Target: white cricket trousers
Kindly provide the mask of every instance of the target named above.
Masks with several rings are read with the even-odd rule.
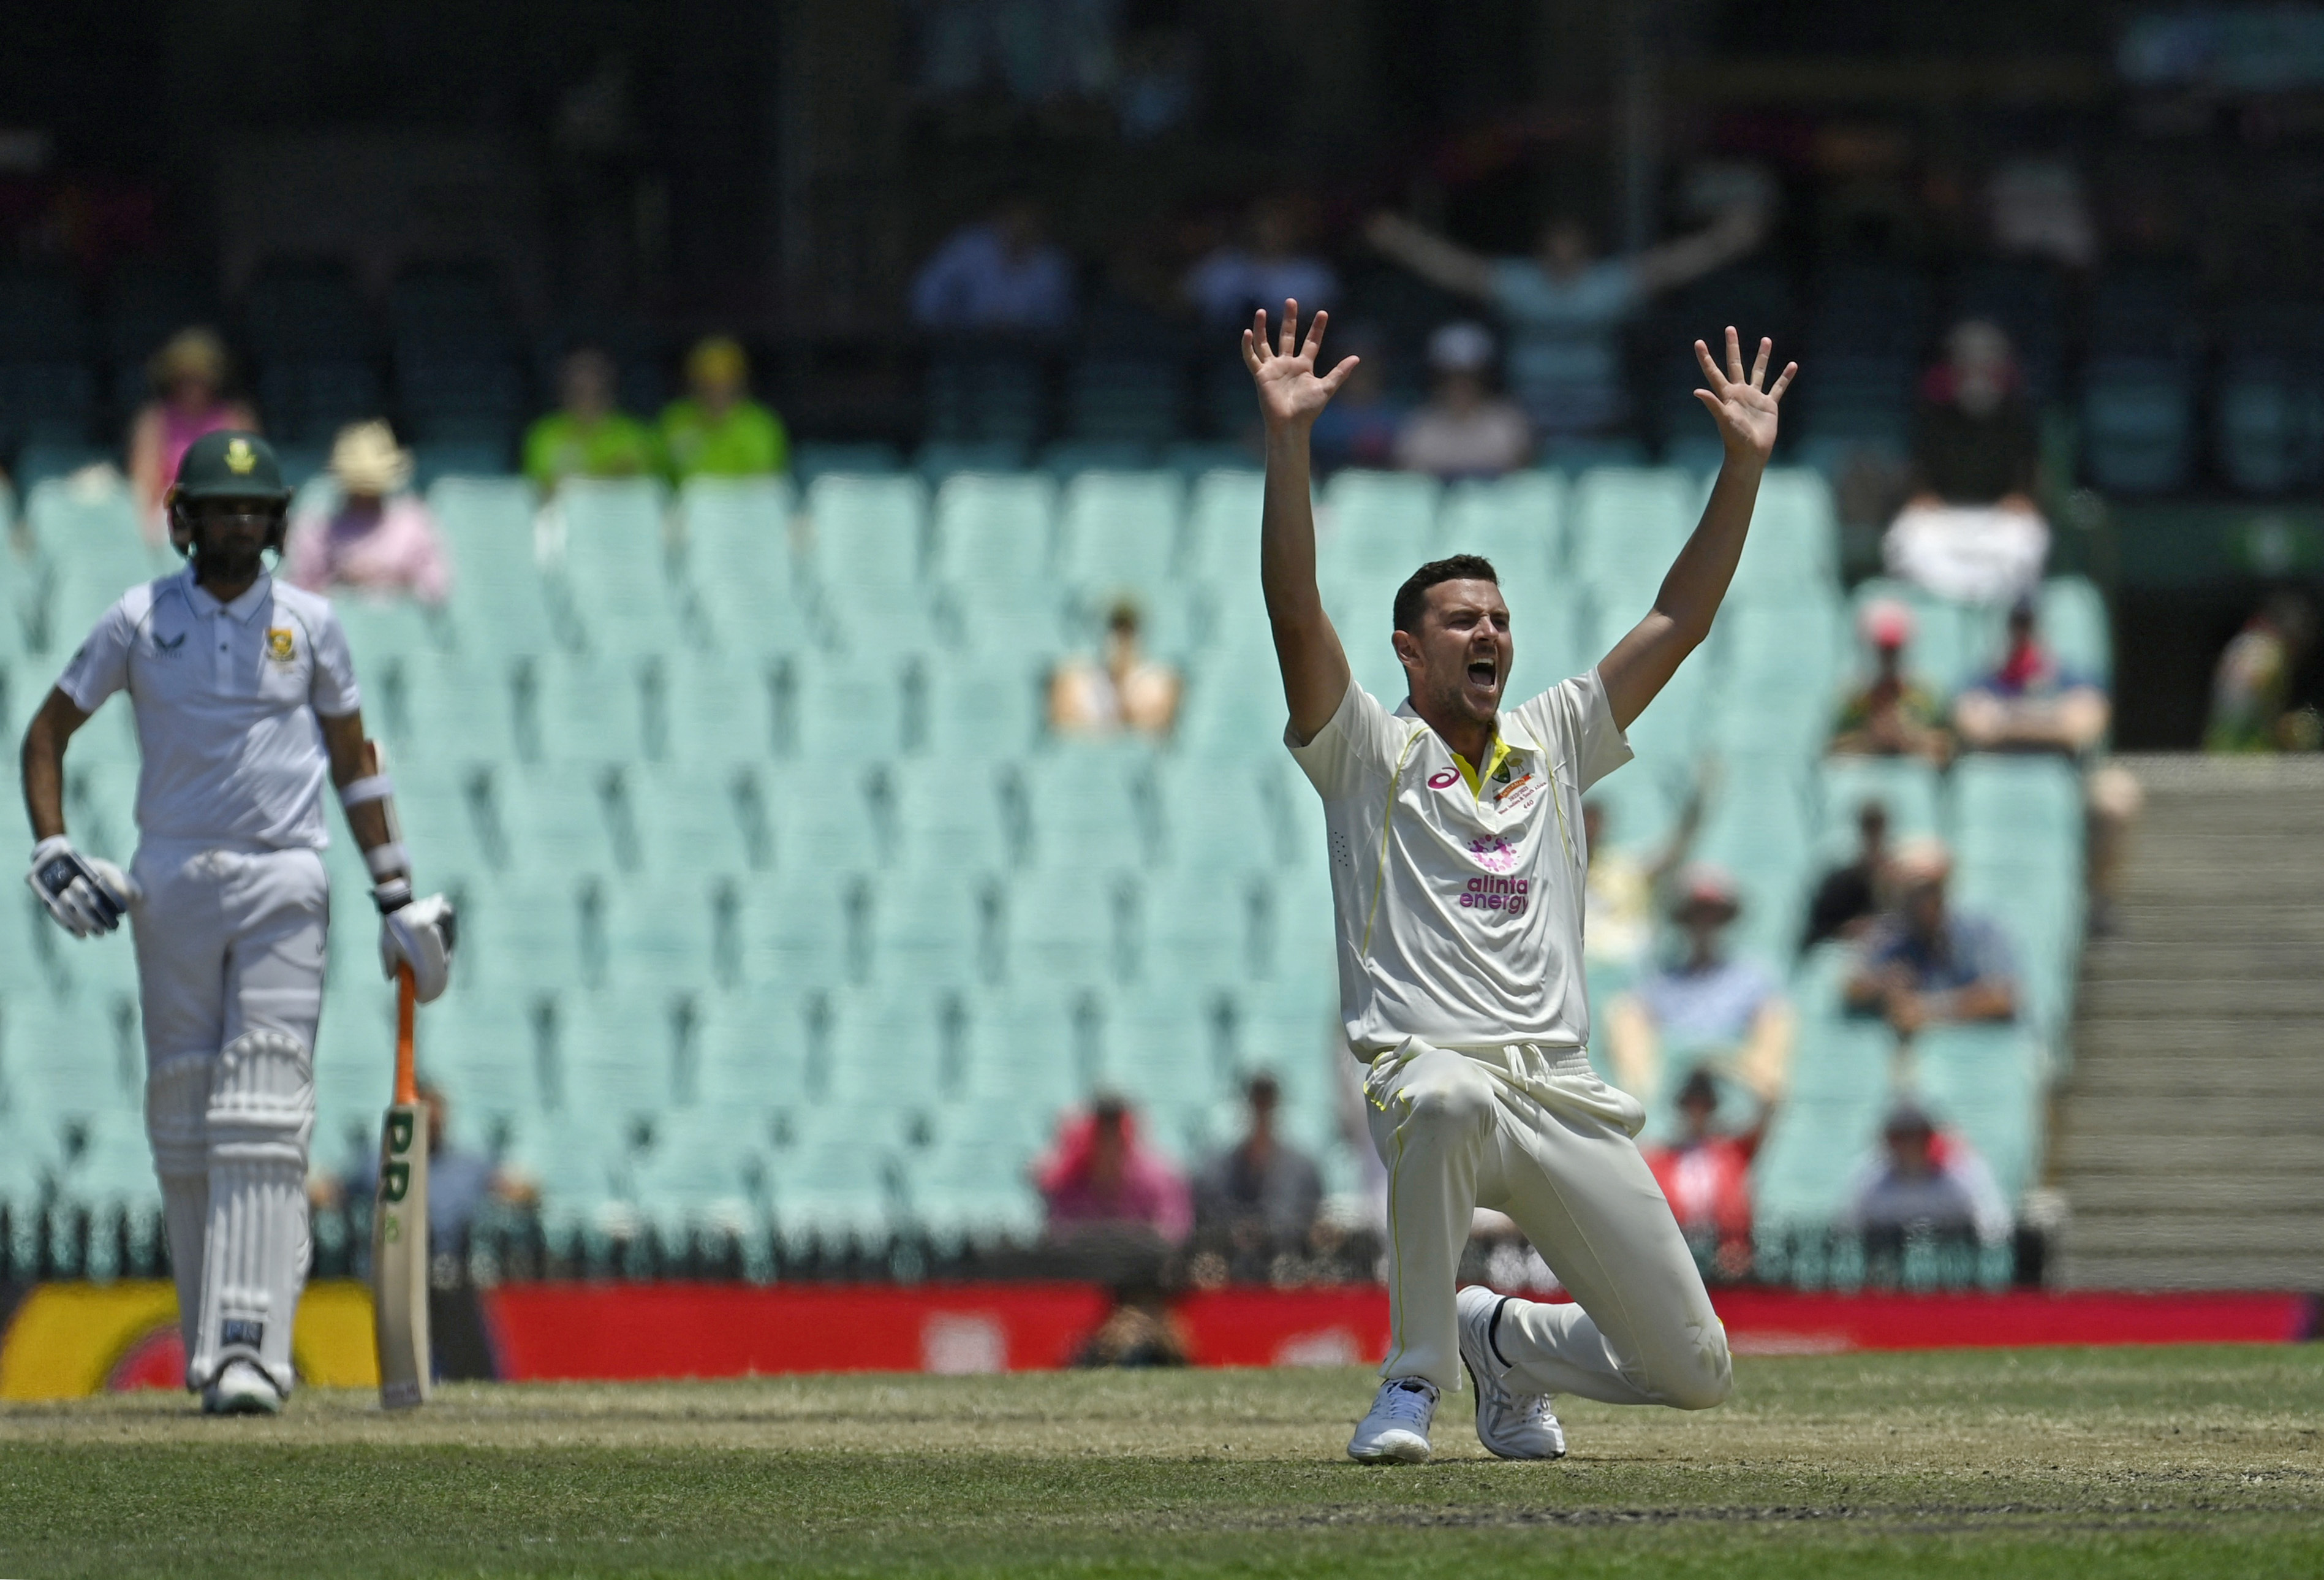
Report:
[[[1412,1039],[1373,1059],[1364,1081],[1368,1123],[1388,1174],[1390,1340],[1383,1377],[1423,1377],[1450,1393],[1462,1386],[1454,1280],[1477,1206],[1507,1213],[1542,1256],[1576,1303],[1508,1302],[1494,1340],[1513,1391],[1568,1393],[1607,1402],[1710,1409],[1729,1397],[1732,1372],[1724,1332],[1674,1215],[1632,1140],[1644,1120],[1639,1104],[1597,1076],[1582,1050],[1521,1044],[1451,1049]]]
[[[327,958],[328,882],[319,852],[149,841],[132,864],[142,896],[132,909],[148,1065],[147,1125],[163,1197],[190,1389],[202,1390],[237,1355],[260,1364],[286,1398],[292,1387],[291,1328],[309,1254],[305,1177],[316,1104],[311,1066]]]

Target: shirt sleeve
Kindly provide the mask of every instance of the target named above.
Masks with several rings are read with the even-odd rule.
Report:
[[[2015,983],[2017,972],[2014,948],[1999,924],[1982,917],[1964,918],[1957,929],[1957,946],[1962,953],[1962,964],[1970,971],[1970,981]]]
[[[1538,266],[1520,257],[1495,261],[1490,266],[1491,304],[1508,319],[1522,325],[1531,325],[1556,316],[1553,291]]]
[[[1410,732],[1425,726],[1396,718],[1352,679],[1333,717],[1304,746],[1294,740],[1286,725],[1285,742],[1296,762],[1325,799],[1337,799],[1370,776],[1383,779],[1394,772]]]
[[[341,718],[359,710],[360,698],[350,648],[335,610],[325,605],[310,635],[314,649],[309,701],[318,717]]]
[[[69,661],[56,685],[84,714],[93,714],[109,696],[128,687],[129,657],[137,622],[124,599],[108,608]]]
[[[1615,724],[1598,670],[1565,680],[1523,705],[1519,712],[1538,734],[1543,744],[1575,781],[1577,790],[1586,792],[1614,770],[1631,760],[1633,753],[1624,732]]]

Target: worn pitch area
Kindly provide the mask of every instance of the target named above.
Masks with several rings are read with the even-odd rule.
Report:
[[[385,1418],[369,1395],[303,1391],[281,1419],[203,1419],[180,1397],[152,1394],[46,1406],[0,1406],[0,1575],[506,1574],[1517,1575],[1914,1575],[1975,1564],[1989,1574],[2190,1576],[2324,1573],[2324,1351],[2313,1346],[2020,1351],[1739,1360],[1735,1400],[1702,1415],[1564,1403],[1573,1455],[1558,1465],[1502,1464],[1479,1449],[1462,1394],[1444,1401],[1430,1466],[1373,1470],[1344,1462],[1340,1449],[1373,1386],[1368,1373],[1341,1371],[816,1377],[661,1385],[455,1386],[416,1413]]]

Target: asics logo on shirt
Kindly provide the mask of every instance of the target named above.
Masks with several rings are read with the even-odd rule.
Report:
[[[1430,788],[1440,790],[1447,789],[1461,781],[1461,775],[1456,770],[1445,769],[1432,775],[1425,781]]]

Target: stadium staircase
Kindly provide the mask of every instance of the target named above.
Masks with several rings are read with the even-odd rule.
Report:
[[[2124,876],[2118,929],[2086,949],[2071,1076],[2061,1085],[2052,1170],[2067,1208],[2057,1280],[2070,1287],[2310,1289],[2324,1284],[2324,1063],[2315,1057],[2324,1005],[2324,762],[2305,759],[2153,756],[2124,759],[2144,784],[2148,799]]]

